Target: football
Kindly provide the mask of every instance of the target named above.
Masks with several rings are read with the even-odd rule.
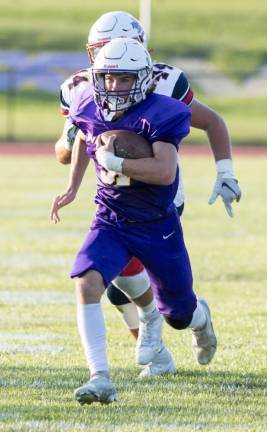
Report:
[[[103,145],[107,143],[107,138],[112,135],[116,135],[116,140],[115,138],[114,145],[115,155],[119,157],[131,159],[136,159],[152,157],[153,155],[152,146],[143,136],[139,135],[132,131],[124,130],[111,130],[101,134],[100,138]]]

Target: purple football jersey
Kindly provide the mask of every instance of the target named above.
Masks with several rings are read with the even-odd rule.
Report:
[[[189,133],[191,111],[184,103],[168,97],[156,94],[151,94],[143,101],[127,110],[123,115],[114,121],[104,121],[101,111],[94,101],[92,89],[85,89],[82,93],[78,94],[71,106],[70,113],[70,120],[81,129],[86,136],[87,154],[95,163],[97,178],[97,190],[95,201],[98,205],[97,218],[113,223],[126,221],[135,222],[143,222],[152,221],[163,218],[173,210],[174,206],[173,202],[178,186],[178,166],[175,181],[170,185],[156,185],[144,183],[114,172],[105,170],[97,161],[95,155],[95,138],[102,133],[109,130],[130,130],[141,135],[152,144],[157,141],[162,141],[162,146],[166,143],[172,143],[178,151],[179,142]]]

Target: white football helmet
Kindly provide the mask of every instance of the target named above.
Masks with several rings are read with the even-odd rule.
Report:
[[[126,37],[136,39],[146,47],[146,36],[144,30],[141,25],[139,21],[134,17],[128,13],[121,11],[114,11],[105,14],[100,17],[92,26],[88,36],[87,50],[89,57],[91,63],[93,64],[95,58],[100,48],[110,41],[115,38],[122,37]]]
[[[110,113],[127,110],[127,109],[145,99],[148,91],[152,87],[153,83],[152,75],[153,65],[150,55],[144,46],[137,41],[131,38],[116,38],[102,48],[96,57],[92,70],[95,98],[97,104],[101,109],[106,120],[110,119]],[[135,77],[132,87],[126,91],[107,91],[105,87],[105,74],[133,74]]]

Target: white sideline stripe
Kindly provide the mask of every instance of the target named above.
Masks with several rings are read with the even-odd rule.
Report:
[[[34,253],[18,253],[12,255],[1,257],[1,267],[13,267],[17,269],[25,270],[37,268],[50,268],[48,267],[66,268],[66,274],[68,273],[72,263],[73,259],[68,257],[63,256],[58,254],[48,255]]]
[[[44,305],[56,303],[65,304],[75,304],[75,296],[74,289],[72,293],[64,293],[60,291],[26,291],[0,291],[0,302],[8,304],[17,304]]]
[[[75,295],[74,290],[70,292],[65,292],[53,290],[49,291],[45,290],[41,291],[26,290],[14,291],[10,291],[0,290],[0,302],[7,304],[34,305],[62,304],[75,304]],[[109,303],[105,294],[102,298],[102,303]]]
[[[63,347],[46,345],[36,346],[28,346],[17,344],[11,344],[7,343],[5,344],[0,344],[0,350],[2,353],[6,352],[10,353],[14,352],[35,353],[57,353],[61,352],[65,350]]]
[[[68,340],[68,337],[63,335],[62,336],[58,335],[47,334],[45,335],[38,335],[22,333],[2,332],[0,332],[0,340],[19,340],[23,341],[25,340],[36,341],[49,340],[49,341],[53,340],[64,339]]]
[[[51,383],[47,380],[42,381],[40,380],[35,380],[29,383],[29,381],[21,379],[16,379],[12,378],[10,379],[0,379],[0,386],[5,388],[12,387],[22,388],[26,386],[28,388],[46,388],[51,387]],[[53,387],[55,388],[64,387],[69,388],[73,388],[77,387],[77,383],[78,381],[73,379],[65,380],[53,378]],[[0,418],[1,420],[1,415]]]

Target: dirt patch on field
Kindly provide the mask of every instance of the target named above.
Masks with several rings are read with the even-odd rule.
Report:
[[[12,155],[21,156],[54,156],[54,144],[36,144],[32,143],[26,144],[14,144],[0,143],[0,156],[8,156]],[[267,156],[267,147],[245,146],[233,146],[233,155],[252,157],[250,156]],[[181,146],[180,151],[181,155],[203,156],[207,156],[211,155],[211,149],[207,146],[201,146],[185,144]]]

